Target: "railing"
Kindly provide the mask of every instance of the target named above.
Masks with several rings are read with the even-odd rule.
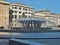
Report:
[[[45,20],[45,18],[41,18],[33,17],[35,18],[31,17],[33,18],[26,18],[14,19],[12,20]]]

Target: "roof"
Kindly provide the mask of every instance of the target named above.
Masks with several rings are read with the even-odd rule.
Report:
[[[49,14],[54,15],[60,15],[60,14],[52,13]]]
[[[46,12],[44,11],[49,12],[50,12],[50,11],[46,9],[41,9],[43,10],[38,10],[34,12]]]
[[[22,3],[14,2],[16,3],[12,3],[11,6],[20,6],[29,8],[34,9],[34,8],[29,6]]]
[[[10,5],[10,3],[9,2],[1,1],[0,0],[0,4],[6,4]]]

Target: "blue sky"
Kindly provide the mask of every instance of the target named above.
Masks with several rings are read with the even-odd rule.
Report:
[[[35,11],[36,10],[46,9],[49,10],[54,13],[59,13],[60,15],[60,0],[5,0],[12,3],[13,2],[20,2],[28,5],[34,7]]]

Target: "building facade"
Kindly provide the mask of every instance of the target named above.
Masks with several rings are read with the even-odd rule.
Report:
[[[10,9],[13,11],[12,16],[13,14],[13,19],[20,19],[22,17],[31,17],[33,14],[33,8],[24,4],[18,3],[14,3],[10,5]]]
[[[60,15],[56,14],[52,14],[44,16],[46,17],[46,26],[49,27],[58,27],[56,26],[60,25],[60,20],[59,22],[60,18]]]
[[[41,9],[43,10],[34,11],[35,16],[41,16],[50,15],[50,11],[45,9]]]
[[[2,0],[0,2],[0,28],[6,28],[7,24],[9,24],[9,10],[10,4],[7,2],[5,2]]]
[[[35,11],[34,15],[35,14],[34,18],[35,17],[41,18],[45,18],[46,21],[43,25],[42,23],[42,27],[55,27],[59,25],[60,25],[60,14],[51,13],[49,10],[42,10],[38,11]]]
[[[32,17],[34,10],[33,8],[24,4],[20,3],[13,3],[10,5],[10,9],[12,12],[11,16],[12,14],[12,20],[14,23],[12,24],[16,27],[19,27],[15,24],[16,20],[16,19],[27,18],[28,18]],[[14,20],[15,20],[15,21],[14,22]]]

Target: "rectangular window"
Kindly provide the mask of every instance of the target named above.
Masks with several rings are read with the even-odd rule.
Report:
[[[17,9],[17,7],[14,8]]]
[[[29,10],[30,12],[30,9]]]
[[[20,8],[19,8],[20,10],[22,9]]]
[[[27,11],[27,9],[25,8],[22,9]]]
[[[11,12],[14,13],[14,11]]]
[[[30,14],[30,12],[27,13]]]
[[[21,16],[19,14],[19,20]]]
[[[14,9],[14,7],[11,8]]]
[[[17,15],[15,15],[15,20],[17,17]]]
[[[27,12],[24,13],[27,14]]]
[[[12,15],[12,20],[14,17],[14,15]]]
[[[14,12],[17,13],[17,11]]]
[[[33,11],[32,9],[31,11]]]
[[[20,10],[19,13],[21,14]]]

